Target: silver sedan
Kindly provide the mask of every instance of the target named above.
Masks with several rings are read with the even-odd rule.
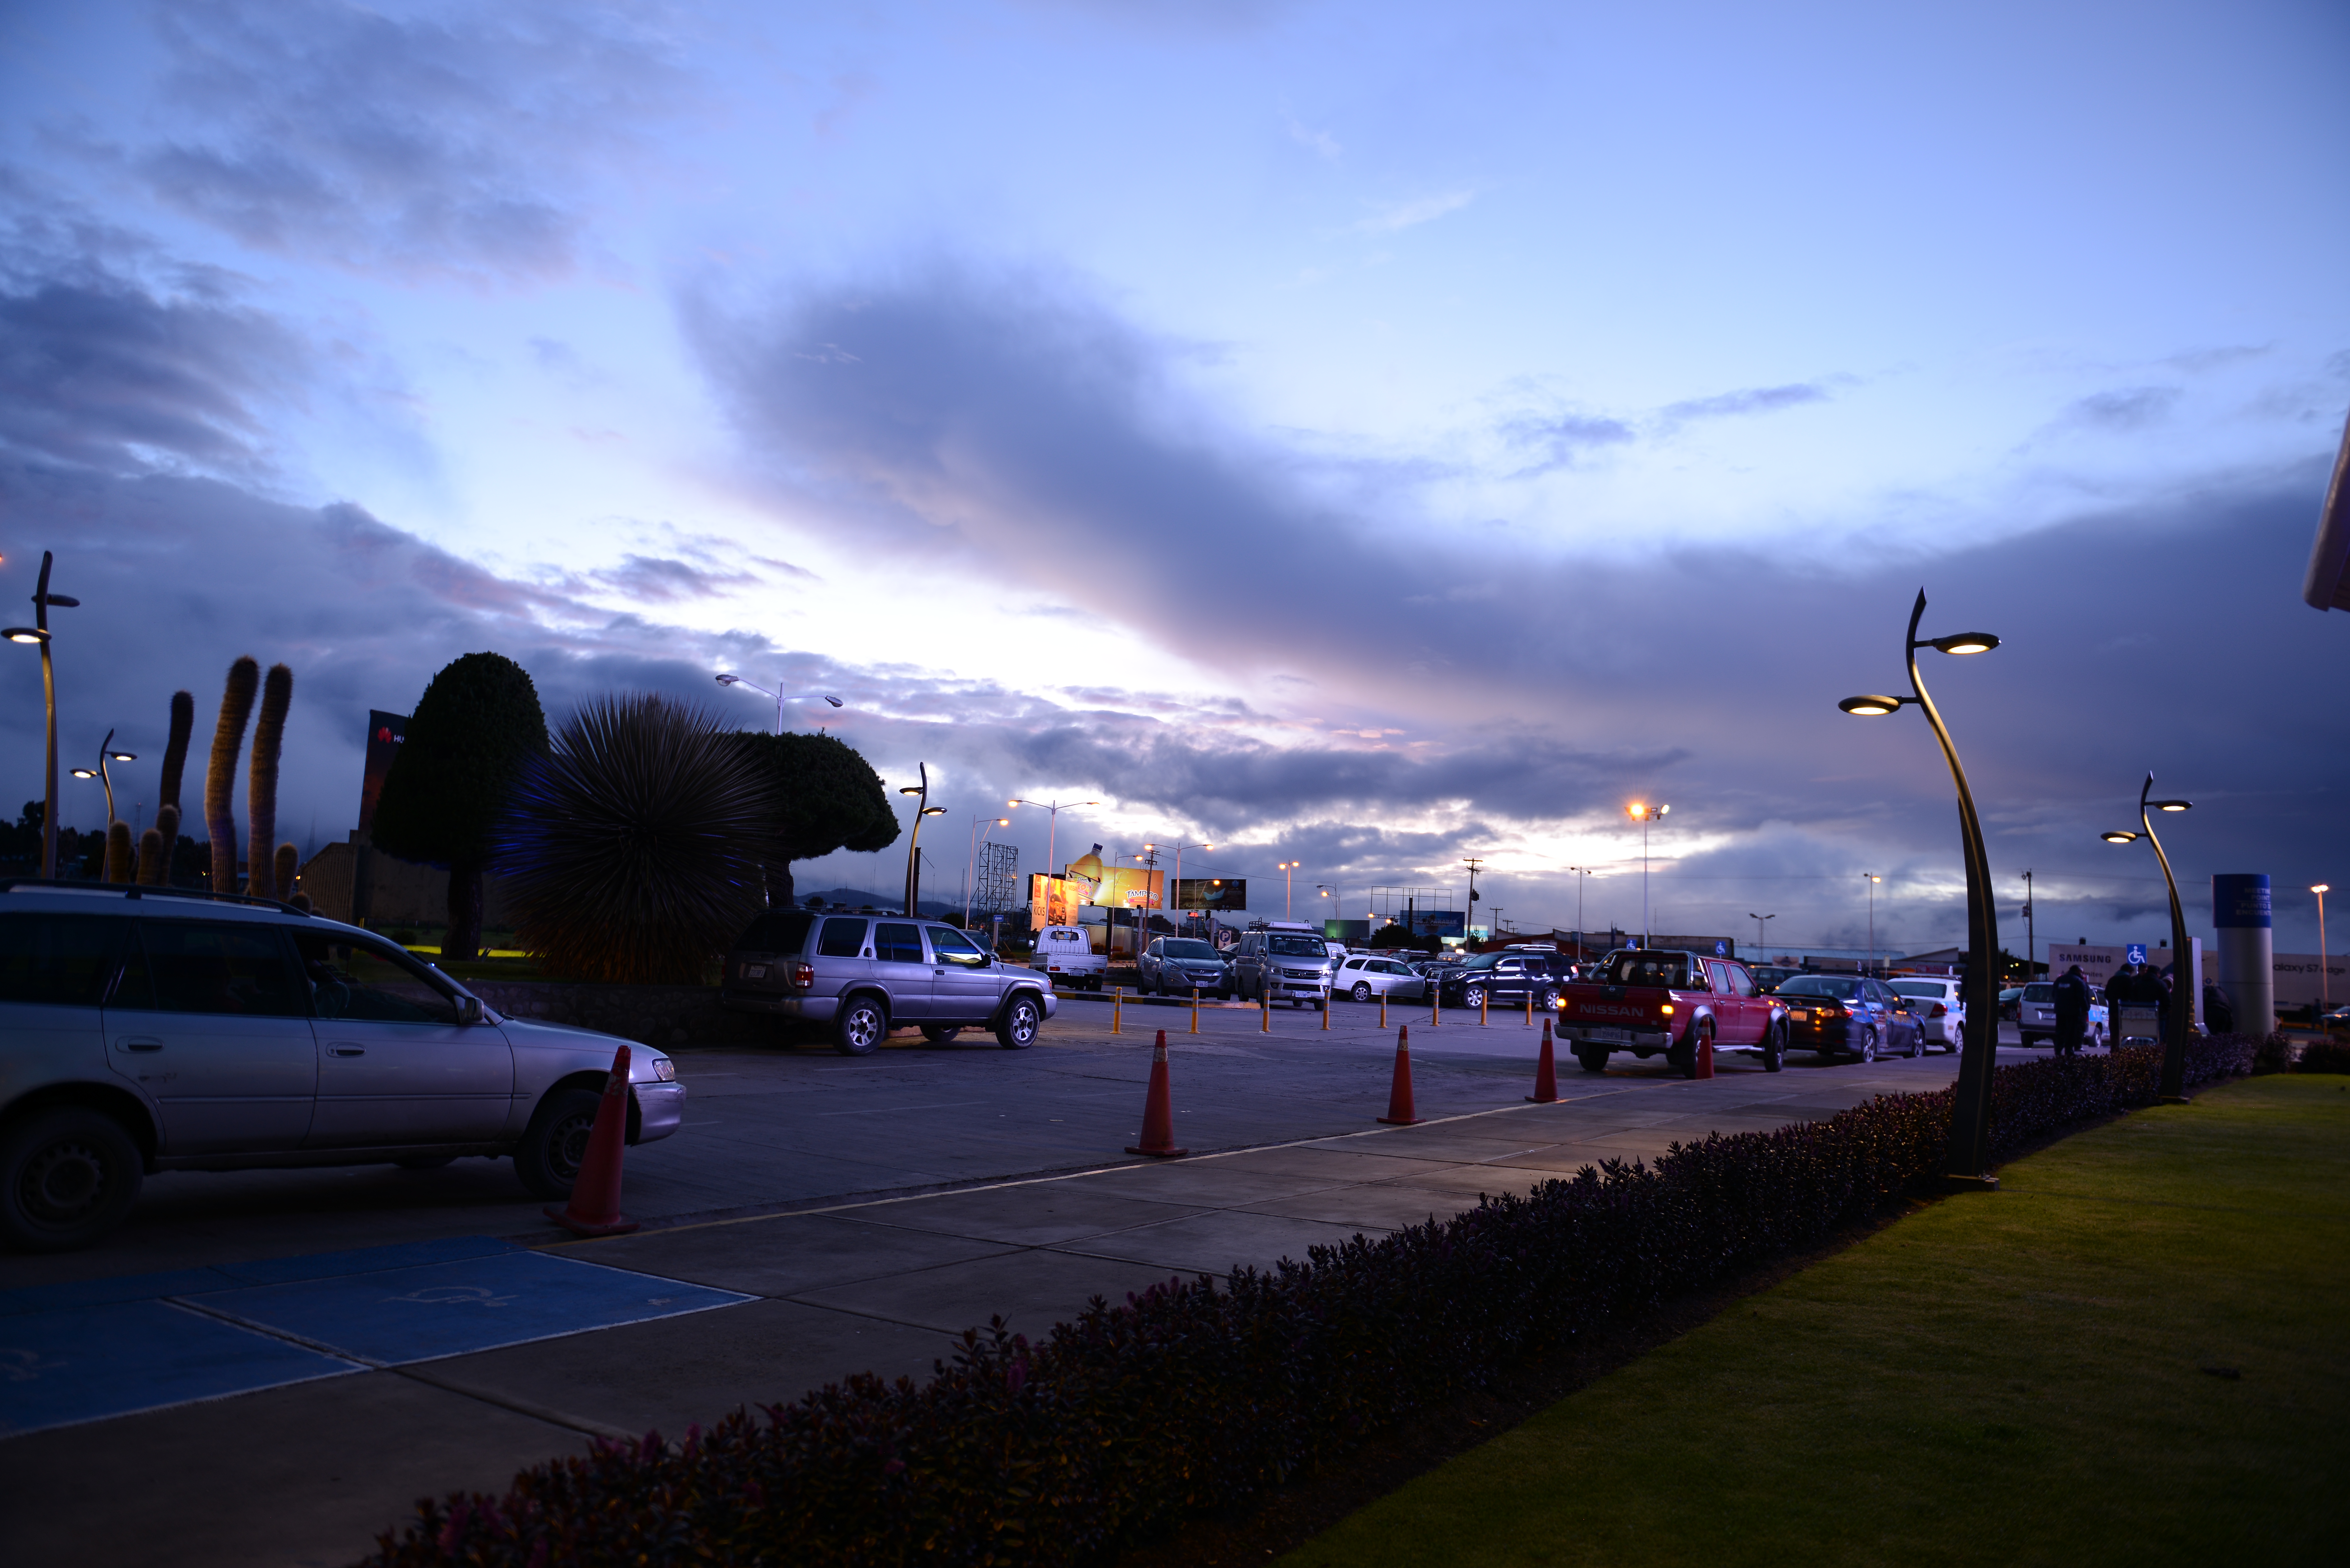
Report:
[[[1382,996],[1420,1002],[1430,999],[1430,982],[1399,961],[1374,956],[1349,956],[1340,966],[1334,976],[1332,994],[1347,996],[1358,1002],[1367,1002]]]

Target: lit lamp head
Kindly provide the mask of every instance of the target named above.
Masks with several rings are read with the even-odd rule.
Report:
[[[2190,809],[2193,803],[2184,800],[2168,800],[2152,801],[2147,803],[2149,809],[2168,813],[2182,813]]]
[[[1659,818],[1669,814],[1670,806],[1663,804],[1652,805],[1644,803],[1635,802],[1627,806],[1627,815],[1636,820],[1645,821]]]
[[[99,777],[99,774],[93,769],[77,767],[70,770],[70,776],[79,779],[90,779]]]
[[[1893,712],[1909,700],[1895,696],[1866,694],[1845,699],[1837,706],[1846,713],[1856,716],[1880,716]]]
[[[2139,836],[2134,832],[2120,830],[2105,832],[2101,836],[2104,841],[2111,844],[2123,845],[2133,844]]]
[[[124,751],[112,751],[106,753],[109,759],[115,762],[133,762],[137,760],[137,755]]]
[[[1990,651],[2000,646],[2001,639],[1991,633],[1970,632],[1950,635],[1930,639],[1925,644],[1947,654],[1968,655]]]
[[[920,815],[944,815],[948,808],[941,806],[929,806],[922,809]]]
[[[2314,894],[2324,894],[2331,890],[2329,884],[2317,884],[2311,887],[2310,890]]]
[[[50,635],[45,630],[35,628],[17,627],[5,628],[0,635],[10,642],[27,645],[37,645],[47,642]]]

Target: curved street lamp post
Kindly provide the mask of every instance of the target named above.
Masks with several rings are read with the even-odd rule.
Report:
[[[49,607],[78,607],[78,599],[49,592],[54,554],[44,550],[36,592],[32,597],[36,608],[36,624],[32,628],[16,627],[0,630],[0,637],[15,643],[37,646],[40,649],[47,723],[45,795],[41,874],[44,878],[57,877],[57,710],[50,630],[47,623]]]
[[[110,728],[99,750],[98,764],[95,769],[77,768],[71,770],[72,776],[80,779],[99,778],[105,789],[107,815],[109,831],[117,815],[109,766],[109,762],[132,762],[138,760],[136,753],[113,749],[112,739],[115,731]]]
[[[2143,836],[2154,847],[2167,887],[2170,916],[2174,983],[2171,1002],[2163,1014],[2164,1058],[2158,1096],[2163,1103],[2186,1104],[2183,1078],[2187,1034],[2197,999],[2190,994],[2193,980],[2184,967],[2189,950],[2182,908],[2170,863],[2150,823],[2152,812],[2182,813],[2190,809],[2192,802],[2178,799],[2149,801],[2154,774],[2147,773],[2139,800],[2141,832],[2116,831],[2100,835],[2106,842],[2126,845]]]
[[[909,856],[905,894],[905,912],[908,918],[916,918],[918,911],[919,877],[919,833],[922,819],[930,815],[945,814],[947,808],[928,804],[927,763],[919,763],[920,784],[916,786],[901,786],[900,794],[918,797],[917,811],[910,838]]]
[[[1750,912],[1749,918],[1757,920],[1757,962],[1765,961],[1764,956],[1767,952],[1767,943],[1765,930],[1767,921],[1777,918],[1775,913],[1765,915]]]
[[[1946,1182],[1957,1189],[1992,1190],[1999,1184],[1989,1169],[1990,1089],[1999,1033],[1996,916],[1980,821],[1963,768],[1950,736],[1919,677],[1916,654],[1923,647],[1958,656],[1995,649],[2000,639],[1986,633],[1961,633],[1921,641],[1916,634],[1929,600],[1921,587],[1905,635],[1905,662],[1912,688],[1911,696],[1873,694],[1848,698],[1837,705],[1846,713],[1866,717],[1887,715],[1907,705],[1923,710],[1950,771],[1958,801],[1967,877],[1969,940],[1966,979],[1964,1039],[1946,1167]]]

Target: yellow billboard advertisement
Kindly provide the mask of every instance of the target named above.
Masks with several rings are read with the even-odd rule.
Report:
[[[1107,865],[1101,860],[1097,845],[1094,851],[1070,863],[1066,867],[1066,881],[1083,889],[1073,902],[1122,909],[1159,909],[1165,873],[1153,869]]]

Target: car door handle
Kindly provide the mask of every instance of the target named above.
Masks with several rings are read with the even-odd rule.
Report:
[[[329,1054],[338,1057],[356,1057],[365,1054],[364,1048],[357,1044],[338,1044],[328,1046]]]
[[[161,1039],[151,1037],[125,1037],[118,1041],[120,1048],[128,1052],[154,1052],[162,1050],[164,1043]]]

